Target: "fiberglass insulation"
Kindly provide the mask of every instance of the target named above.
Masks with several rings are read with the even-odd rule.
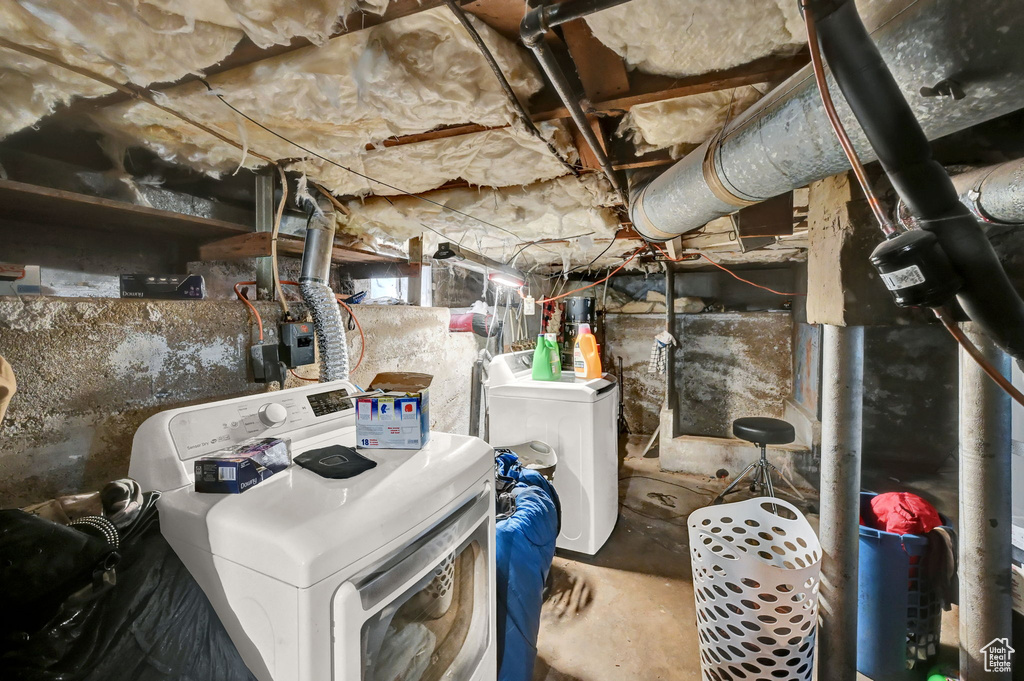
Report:
[[[142,86],[162,82],[173,82],[190,73],[198,73],[228,56],[245,34],[260,47],[287,43],[298,36],[323,44],[341,18],[357,9],[382,14],[389,0],[135,0],[0,0],[0,37],[49,54],[65,62],[121,83],[130,82]],[[30,125],[76,97],[97,97],[113,91],[109,86],[57,66],[0,47],[0,139]]]
[[[805,29],[796,0],[633,0],[626,4],[588,16],[586,21],[596,37],[626,60],[628,66],[645,72],[679,77],[732,68],[769,55],[794,53],[806,44]],[[857,5],[870,28],[873,15],[890,0],[858,0]]]
[[[517,121],[503,91],[467,32],[444,6],[330,40],[323,47],[309,47],[210,78],[213,90],[247,115],[294,142],[364,174],[409,192],[425,191],[460,177],[470,182],[497,186],[529,183],[558,176],[565,171],[539,141],[513,128],[367,151],[367,145],[380,145],[387,138],[424,132],[442,126],[474,123],[489,127],[507,126]],[[145,103],[132,102],[103,111],[94,117],[103,130],[128,142],[144,145],[165,159],[214,174],[233,171],[243,161],[240,151]],[[166,91],[165,102],[273,159],[298,159],[289,168],[305,172],[338,194],[400,193],[327,163],[242,119],[198,82]],[[517,94],[525,101],[542,87],[542,80],[521,49],[471,16]],[[562,126],[552,124],[543,128],[567,154],[571,146]],[[244,165],[254,169],[263,163],[249,155]]]
[[[349,202],[351,216],[342,230],[365,238],[401,241],[423,235],[432,243],[449,240],[499,260],[507,260],[525,241],[573,238],[585,235],[592,240],[612,238],[618,226],[617,215],[609,207],[617,201],[605,178],[591,173],[578,179],[568,176],[527,186],[496,189],[451,189],[432,192],[427,195],[430,200],[483,220],[488,224],[412,197],[376,198]],[[556,244],[531,247],[524,256],[533,256],[532,250],[538,249],[546,261],[559,260],[564,247]]]
[[[232,51],[243,35],[240,30],[202,22],[181,26],[181,16],[158,11],[137,0],[106,0],[102,2],[70,2],[66,0],[0,0],[0,35],[12,42],[49,54],[71,65],[83,68],[119,82],[130,82],[144,86],[154,82],[173,81],[221,60]],[[0,47],[0,138],[29,126],[76,96],[96,97],[113,91],[108,86],[55,65]]]
[[[761,92],[752,85],[717,91],[635,106],[623,117],[617,132],[618,136],[624,136],[633,142],[640,153],[669,148],[674,159],[682,156],[722,129],[728,120],[737,116],[761,97]]]

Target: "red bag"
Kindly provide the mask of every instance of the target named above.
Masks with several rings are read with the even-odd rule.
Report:
[[[862,524],[880,530],[901,535],[906,534],[924,535],[943,523],[937,511],[929,502],[914,494],[906,492],[881,493],[870,500],[871,512],[865,514]]]

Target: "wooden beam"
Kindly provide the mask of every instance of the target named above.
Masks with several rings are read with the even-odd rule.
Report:
[[[808,57],[802,53],[788,57],[766,57],[731,69],[681,78],[674,78],[649,74],[635,73],[630,93],[620,97],[603,101],[594,106],[602,113],[625,112],[634,106],[748,85],[781,80],[790,76],[808,63]]]
[[[767,57],[733,69],[683,78],[671,78],[646,74],[635,74],[628,94],[592,103],[586,113],[597,116],[619,115],[638,105],[758,83],[777,81],[788,77],[804,66],[808,60],[803,53],[789,57]],[[446,127],[423,133],[392,138],[384,141],[384,146],[390,147],[496,129],[473,124],[465,124]],[[554,107],[530,114],[535,123],[570,118],[568,110],[563,107]],[[634,166],[622,165],[626,168]]]
[[[228,235],[251,231],[253,227],[222,220],[188,215],[114,200],[8,180],[0,179],[0,219],[17,220],[39,225],[57,224],[87,229],[110,231],[125,229],[137,232],[148,231],[163,232],[186,238],[213,239]]]
[[[566,23],[561,27],[567,47],[574,63],[588,101],[600,101],[624,95],[630,91],[630,82],[624,62],[621,57],[594,37],[589,27],[583,19]]]
[[[504,37],[515,43],[519,43],[520,37],[520,24],[525,14],[526,4],[521,0],[474,0],[463,4],[463,8],[469,13],[474,15]]]
[[[272,233],[264,232],[252,232],[204,244],[199,247],[199,261],[222,260],[235,260],[270,256]],[[370,264],[391,265],[406,264],[405,258],[375,253],[335,244],[332,253],[332,262],[336,264]],[[278,241],[278,254],[284,256],[301,257],[304,246],[304,239],[279,234]]]

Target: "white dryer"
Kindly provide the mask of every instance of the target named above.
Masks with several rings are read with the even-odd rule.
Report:
[[[355,446],[353,384],[334,382],[165,411],[146,420],[135,436],[129,473],[145,488],[163,491],[159,506],[162,533],[206,593],[251,671],[262,681],[438,681],[493,681],[496,675],[493,451],[479,438],[434,432],[422,450],[360,451],[378,466],[347,480],[329,480],[295,464],[239,495],[200,494],[193,490],[193,458],[257,435],[291,438],[292,455],[335,444]]]
[[[560,500],[563,520],[556,547],[593,555],[603,546],[615,526],[618,512],[618,476],[617,383],[612,375],[605,374],[599,379],[577,380],[571,371],[564,373],[561,381],[536,381],[532,379],[532,350],[495,356],[489,365],[487,382],[488,438],[493,447],[501,447],[535,439],[555,447],[558,457],[553,483]]]

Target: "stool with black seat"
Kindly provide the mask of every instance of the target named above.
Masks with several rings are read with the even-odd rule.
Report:
[[[760,458],[746,467],[728,486],[725,490],[716,497],[713,504],[721,504],[727,495],[735,491],[737,487],[747,476],[751,474],[750,491],[757,494],[759,490],[762,496],[776,497],[775,490],[770,473],[775,472],[788,486],[797,499],[804,500],[803,496],[781,470],[767,460],[766,449],[767,445],[780,445],[792,443],[795,439],[795,431],[792,425],[782,420],[764,417],[747,417],[733,420],[733,433],[735,437],[751,442],[760,447]]]

